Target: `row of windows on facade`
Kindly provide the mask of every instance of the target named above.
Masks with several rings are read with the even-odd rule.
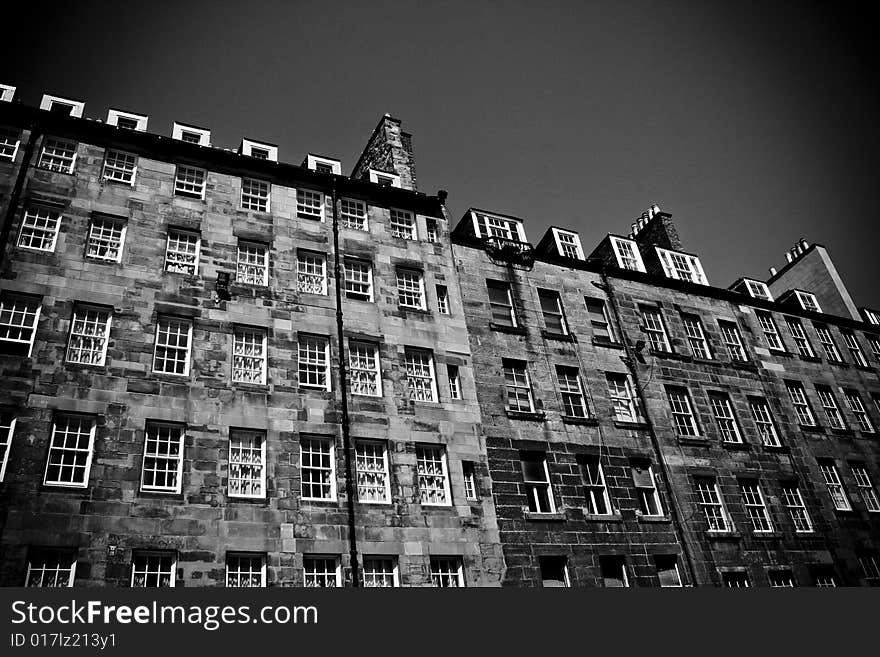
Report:
[[[77,143],[48,137],[44,141],[37,167],[51,171],[72,174],[76,158]],[[137,155],[107,149],[102,169],[102,180],[134,186],[137,172]],[[207,186],[207,170],[185,165],[177,165],[174,180],[174,195],[205,200]],[[271,182],[242,177],[239,204],[240,209],[264,213],[271,212]],[[296,189],[296,216],[301,219],[326,221],[326,195],[318,191],[306,189]],[[368,206],[364,201],[348,198],[341,198],[338,207],[341,227],[368,232]],[[391,207],[389,229],[391,236],[411,240],[417,240],[417,228],[413,213],[406,210]],[[439,242],[438,224],[435,219],[427,219],[424,238],[431,242]],[[0,156],[11,151],[9,137],[4,138],[0,131]]]
[[[75,306],[70,324],[65,362],[93,366],[105,366],[113,314],[110,308],[81,304]],[[156,326],[152,369],[154,373],[189,376],[193,341],[193,324],[190,319],[159,315]],[[231,379],[233,383],[264,385],[268,383],[268,356],[267,329],[257,327],[235,326],[233,330]],[[39,299],[35,297],[2,294],[0,298],[0,345],[8,345],[7,351],[19,350],[30,355],[35,338],[41,307]],[[331,391],[331,371],[330,342],[328,337],[300,333],[297,340],[297,370],[299,387]],[[379,344],[374,342],[349,340],[347,368],[350,393],[380,398],[383,394]],[[411,401],[438,402],[439,398],[434,356],[431,350],[405,346],[403,360],[407,388]],[[462,400],[462,385],[459,365],[446,364],[446,385],[449,400]]]
[[[33,547],[29,551],[25,587],[73,587],[76,576],[76,553],[72,550]],[[133,550],[130,568],[130,586],[135,587],[159,588],[181,586],[177,571],[177,553],[172,550]],[[225,586],[235,588],[255,588],[267,586],[267,557],[266,553],[241,552],[227,552],[225,566]],[[344,586],[340,555],[306,555],[302,557],[302,586],[307,587],[337,588]],[[397,557],[392,555],[363,555],[360,570],[362,584],[366,587],[397,587],[402,586]],[[433,587],[464,587],[465,583],[462,558],[454,556],[430,557],[430,582]]]
[[[43,479],[45,487],[87,488],[95,450],[97,417],[89,415],[57,413],[53,421]],[[183,424],[149,421],[145,427],[140,489],[144,493],[181,493],[183,489],[183,474],[186,428]],[[267,495],[267,438],[265,430],[231,429],[228,442],[228,474],[227,493],[230,498],[266,499]],[[309,501],[337,501],[336,445],[334,438],[323,436],[302,436],[299,441],[301,499]],[[389,452],[385,441],[355,440],[355,465],[358,502],[390,505],[392,501]],[[416,446],[416,473],[420,503],[426,506],[452,506],[452,491],[446,449],[442,446],[421,444]],[[0,482],[4,479],[6,467],[13,447],[16,419],[12,413],[0,413]],[[475,463],[462,460],[462,485],[467,502],[480,500]]]
[[[517,328],[522,326],[509,283],[487,279],[487,286],[492,324],[504,328]],[[661,306],[640,305],[641,326],[651,350],[660,354],[674,353]],[[713,360],[717,358],[716,352],[712,347],[700,315],[681,311],[680,318],[690,355],[701,360]],[[555,335],[570,336],[572,332],[558,291],[538,288],[540,309],[547,332]],[[599,341],[619,343],[618,333],[604,300],[584,297],[595,339]],[[718,325],[723,343],[731,361],[746,362],[750,360],[740,328],[736,321],[718,319]],[[786,315],[785,322],[799,355],[808,360],[819,359],[801,319]],[[789,354],[771,312],[754,310],[769,351]],[[829,325],[813,321],[813,327],[824,354],[830,363],[846,364]],[[865,368],[870,366],[855,331],[839,327],[839,332],[854,365]],[[866,333],[865,335],[875,359],[880,363],[880,335]]]
[[[105,262],[121,262],[127,231],[127,221],[123,218],[93,214],[86,239],[85,256],[89,259]],[[19,248],[51,253],[55,251],[61,220],[61,212],[35,206],[25,210],[17,244]],[[169,228],[166,237],[164,271],[194,276],[198,275],[201,250],[201,236],[197,231]],[[269,284],[270,262],[270,246],[265,243],[243,240],[237,240],[236,282],[264,287]],[[296,288],[300,293],[328,295],[328,271],[326,254],[298,249],[296,263]],[[372,262],[360,258],[344,257],[342,270],[344,297],[350,300],[374,302],[374,279]],[[423,272],[417,269],[397,267],[395,273],[399,307],[408,309],[427,310],[428,304]],[[446,285],[435,285],[437,311],[443,314],[450,314],[449,294]]]

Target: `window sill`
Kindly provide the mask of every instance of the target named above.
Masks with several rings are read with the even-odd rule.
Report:
[[[43,171],[52,174],[60,174],[70,176],[74,176],[76,173],[76,171],[60,171],[43,166],[34,167],[39,171]]]
[[[546,414],[542,412],[527,412],[505,409],[507,416],[512,419],[525,420],[544,422],[546,419]]]
[[[834,508],[834,512],[839,515],[853,517],[857,516],[857,512],[854,508],[846,509],[842,509]]]
[[[876,372],[875,368],[868,366],[857,365],[853,366],[858,370],[864,372]]]
[[[742,537],[740,533],[736,531],[717,531],[707,530],[705,533],[710,540],[725,541],[740,541]]]
[[[804,432],[820,434],[824,434],[826,433],[825,429],[821,426],[817,425],[807,425],[799,424],[798,426],[800,431]]]
[[[489,325],[490,330],[505,333],[520,335],[526,335],[526,329],[522,327],[516,326],[508,326],[497,324],[492,321]]]
[[[184,374],[175,374],[155,372],[151,371],[147,378],[154,381],[171,383],[182,384],[189,382],[191,380],[190,373]]]
[[[574,342],[576,341],[573,334],[566,334],[554,332],[544,329],[542,331],[542,335],[545,339],[566,342]]]
[[[427,309],[410,307],[404,306],[398,306],[398,311],[419,316],[430,316],[431,312]]]
[[[748,443],[744,442],[736,443],[738,442],[721,441],[721,446],[726,449],[736,451],[748,451],[752,449],[752,446]]]
[[[624,346],[622,343],[603,338],[593,337],[592,342],[594,345],[608,348],[624,350]]]
[[[578,417],[563,415],[561,417],[563,424],[573,425],[592,426],[598,426],[599,422],[597,418],[591,417]]]
[[[849,368],[850,366],[849,364],[843,361],[833,360],[828,359],[828,363],[842,368]]]
[[[611,514],[591,514],[584,511],[583,515],[585,521],[594,522],[609,522],[618,523],[623,522],[623,518],[621,514],[617,513]]]
[[[689,356],[688,356],[671,351],[666,351],[656,350],[652,348],[650,350],[650,354],[657,357],[662,358],[677,360],[687,362],[691,362],[693,359]]]
[[[855,437],[855,431],[851,429],[841,429],[831,428],[830,430],[832,435],[844,437]]]
[[[105,360],[104,364],[100,365],[81,363],[73,363],[65,361],[64,365],[66,369],[74,371],[96,372],[105,372],[108,370],[109,366]]]
[[[648,430],[649,426],[647,423],[643,422],[623,421],[619,420],[614,420],[613,424],[616,428],[638,430]]]
[[[695,446],[710,447],[710,440],[704,437],[688,436],[679,436],[677,438],[680,445],[691,446]]]
[[[737,369],[755,372],[758,370],[758,366],[754,363],[750,361],[730,361],[729,363],[732,368]]]
[[[720,362],[716,359],[708,358],[701,358],[693,357],[692,362],[696,364],[710,365],[714,365]]]
[[[229,385],[234,390],[238,390],[252,392],[269,392],[269,384],[260,384],[240,382],[234,382]]]
[[[649,516],[638,513],[637,516],[638,522],[649,523],[671,523],[671,517],[667,515],[657,516]]]
[[[777,350],[772,348],[768,348],[769,353],[773,355],[783,357],[792,358],[796,355],[791,352],[783,350]]]
[[[762,451],[767,452],[790,453],[790,448],[786,445],[782,444],[778,445],[766,445],[762,444],[761,447]]]
[[[528,511],[524,511],[524,519],[531,521],[543,521],[556,522],[565,521],[566,519],[565,513],[560,512],[550,513],[543,513]]]
[[[823,359],[819,358],[800,355],[799,357],[802,361],[814,363],[821,363]]]
[[[762,532],[756,532],[752,531],[751,537],[756,539],[775,540],[781,539],[783,537],[782,533],[778,531]]]

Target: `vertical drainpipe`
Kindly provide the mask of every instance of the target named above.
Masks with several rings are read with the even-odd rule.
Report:
[[[342,301],[342,283],[341,260],[339,241],[337,183],[334,177],[332,189],[332,200],[333,208],[332,223],[334,247],[334,277],[336,292],[336,318],[338,341],[341,405],[342,416],[341,421],[344,455],[350,558],[350,563],[353,587],[360,587],[360,577],[356,539],[356,529],[354,499],[354,490],[352,477],[350,429],[350,420],[348,410],[347,374],[344,353],[344,339]]]
[[[682,514],[669,469],[661,450],[649,412],[647,402],[638,375],[635,358],[627,337],[624,333],[619,311],[611,282],[607,274],[605,263],[601,261],[600,275],[614,315],[615,320],[621,332],[621,339],[626,355],[626,364],[632,375],[651,441],[661,467],[671,501],[670,510],[674,530],[680,541],[684,555],[692,587],[697,585],[696,572],[684,527],[681,523]]]
[[[36,121],[29,126],[30,134],[22,156],[21,163],[13,189],[10,195],[7,208],[0,231],[0,265],[1,267],[6,256],[6,245],[13,220],[13,216],[17,209],[23,187],[29,168],[36,142],[42,133],[37,129]]]

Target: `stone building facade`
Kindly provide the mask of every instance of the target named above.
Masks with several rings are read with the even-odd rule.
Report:
[[[870,308],[856,311],[823,246],[800,244],[770,284],[743,279],[726,289],[710,286],[697,256],[684,252],[670,215],[653,208],[633,226],[632,236],[608,236],[588,255],[575,232],[554,227],[533,247],[521,219],[472,208],[452,231],[443,193],[418,193],[411,137],[392,116],[382,116],[349,177],[335,158],[309,153],[301,166],[282,163],[273,143],[246,138],[235,151],[213,147],[209,129],[176,122],[170,137],[148,132],[148,117],[111,108],[105,121],[83,118],[83,102],[47,95],[38,109],[16,102],[15,88],[0,85],[0,566],[0,585],[147,586],[502,586],[865,584],[878,580],[878,433],[880,426],[880,320]]]

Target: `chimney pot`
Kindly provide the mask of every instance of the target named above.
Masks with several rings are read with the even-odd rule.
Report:
[[[446,190],[440,189],[442,190],[438,190],[437,194],[439,201],[443,204],[445,204],[448,196],[448,191]]]
[[[777,270],[776,268],[771,266],[769,269],[771,276],[776,276],[777,272]]]
[[[791,263],[793,259],[793,257],[791,251],[787,251],[786,254],[786,258],[788,263]]]

